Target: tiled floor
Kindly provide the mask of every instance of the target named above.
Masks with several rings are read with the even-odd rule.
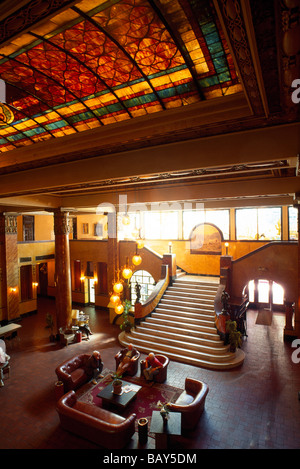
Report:
[[[222,372],[209,370],[173,362],[169,366],[167,383],[184,389],[185,376],[190,376],[205,381],[209,386],[205,410],[196,430],[189,435],[185,435],[175,440],[176,449],[228,449],[235,448],[300,449],[300,402],[297,395],[300,390],[300,364],[293,364],[291,357],[294,350],[289,343],[283,342],[283,315],[274,313],[271,326],[255,325],[257,311],[248,311],[248,336],[242,345],[247,357],[241,368]],[[20,340],[10,346],[8,352],[11,356],[11,374],[0,391],[0,411],[1,415],[0,436],[0,449],[56,449],[65,448],[94,449],[95,445],[68,433],[61,429],[55,408],[54,385],[56,378],[54,371],[57,364],[78,353],[100,350],[106,368],[114,368],[114,355],[120,348],[117,338],[119,331],[118,327],[109,324],[108,315],[105,311],[96,311],[92,308],[84,308],[90,315],[93,334],[90,340],[64,347],[48,341],[49,332],[45,327],[45,313],[54,311],[55,301],[47,299],[39,299],[39,313],[22,319],[22,328],[19,334]],[[134,438],[129,448],[138,448],[137,442]],[[153,448],[153,440],[149,439],[148,448]]]

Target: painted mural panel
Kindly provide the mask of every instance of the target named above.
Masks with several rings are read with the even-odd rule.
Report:
[[[221,255],[222,249],[222,245],[221,245],[223,238],[222,232],[213,224],[204,223],[196,226],[193,229],[190,236],[190,248],[191,254],[200,254]]]

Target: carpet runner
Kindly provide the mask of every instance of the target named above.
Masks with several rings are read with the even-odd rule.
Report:
[[[272,311],[267,309],[259,309],[258,312],[255,324],[258,325],[260,325],[271,326],[272,322]]]
[[[138,422],[139,418],[148,418],[148,432],[150,437],[155,437],[149,433],[151,422],[152,411],[159,409],[157,404],[159,400],[163,403],[170,402],[175,402],[183,391],[184,390],[162,383],[148,383],[144,378],[136,377],[124,376],[125,381],[142,386],[135,399],[124,409],[114,406],[109,406],[111,411],[127,418],[130,414],[135,413],[137,416],[135,423],[135,429],[137,432]],[[111,370],[105,369],[102,373],[103,377],[95,386],[90,382],[84,386],[76,393],[78,400],[101,407],[102,405],[102,399],[96,396],[102,389],[111,382]]]

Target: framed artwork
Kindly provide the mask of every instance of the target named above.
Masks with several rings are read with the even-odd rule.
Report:
[[[89,224],[87,223],[83,223],[82,226],[82,233],[84,234],[88,234],[89,232]]]

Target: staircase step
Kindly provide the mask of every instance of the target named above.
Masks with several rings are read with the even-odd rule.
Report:
[[[183,355],[190,357],[209,361],[220,362],[228,361],[232,357],[232,353],[228,351],[222,354],[214,354],[209,351],[202,351],[192,350],[188,349],[180,344],[176,346],[166,344],[160,341],[159,346],[161,353],[169,355],[170,353],[174,353]],[[157,343],[154,337],[149,337],[147,341],[147,345],[151,350],[155,347],[157,347]],[[145,343],[144,338],[134,337],[136,347],[140,349],[140,345]]]
[[[189,295],[189,294],[193,296],[198,295],[204,298],[206,298],[214,300],[215,296],[216,296],[216,292],[212,291],[206,291],[208,290],[203,291],[194,289],[192,288],[176,286],[173,285],[169,287],[168,288],[166,292],[174,293],[173,292],[182,294]]]
[[[176,278],[180,278],[185,276],[186,274],[185,272],[180,269],[176,270]]]
[[[161,307],[165,309],[175,309],[179,311],[183,311],[198,314],[214,314],[214,309],[213,309],[206,305],[197,306],[190,306],[183,304],[180,302],[172,301],[171,303],[170,301],[161,299],[157,307]]]
[[[162,307],[158,307],[152,312],[152,317],[163,317],[169,320],[178,320],[182,322],[186,322],[196,324],[203,321],[208,322],[211,324],[214,324],[215,320],[213,315],[202,313],[203,314],[197,313],[193,313],[182,311],[167,309]]]
[[[176,334],[179,330],[183,334],[187,336],[191,336],[193,338],[199,338],[210,341],[215,342],[217,346],[217,344],[223,344],[219,336],[215,330],[211,331],[206,329],[197,328],[181,327],[180,329],[175,325],[170,324],[166,324],[162,322],[153,321],[151,322],[146,321],[141,324],[141,327],[145,328],[149,328],[151,331],[155,326],[155,330],[159,331],[163,331],[170,334]]]
[[[210,298],[203,298],[203,296],[194,294],[194,295],[190,294],[186,294],[182,292],[178,292],[175,291],[171,292],[167,292],[163,295],[163,299],[166,300],[172,300],[176,301],[185,302],[208,305],[214,307],[214,297]]]
[[[182,321],[180,321],[180,317],[178,320],[173,319],[169,320],[164,318],[156,317],[150,316],[152,317],[147,318],[148,322],[152,324],[154,323],[157,324],[173,325],[177,327],[178,328],[183,328],[183,327],[187,329],[191,328],[194,330],[196,330],[211,333],[211,334],[216,333],[216,329],[211,325],[203,323],[199,323],[195,324],[194,322]]]
[[[195,366],[209,369],[222,370],[231,369],[239,366],[243,363],[245,356],[244,352],[240,349],[239,349],[234,353],[229,352],[227,355],[227,360],[222,361],[218,361],[211,359],[203,358],[192,356],[188,356],[181,350],[169,349],[167,353],[160,349],[159,345],[155,343],[150,343],[143,341],[138,345],[140,351],[148,354],[150,350],[156,354],[166,354],[170,360],[181,362]],[[128,346],[129,343],[134,343],[131,333],[122,332],[119,336],[120,343],[124,346]]]
[[[196,311],[192,311],[184,308],[180,308],[176,306],[173,305],[159,304],[153,312],[162,312],[166,314],[171,314],[180,315],[184,318],[185,317],[189,317],[195,319],[199,319],[203,318],[212,319],[214,320],[215,316],[215,314],[213,310],[203,310],[199,308],[199,310],[197,307]]]
[[[182,280],[175,280],[172,285],[177,286],[183,288],[191,288],[197,290],[205,290],[213,292],[217,291],[219,287],[218,283],[203,282],[191,281],[187,281],[180,279]]]
[[[167,344],[175,346],[180,344],[180,348],[184,346],[187,349],[203,351],[209,351],[213,354],[221,354],[228,351],[229,346],[224,346],[220,340],[219,342],[198,337],[193,337],[189,335],[184,335],[179,330],[177,334],[155,329],[145,328],[138,326],[131,331],[133,337],[142,337],[146,340],[158,340]]]

